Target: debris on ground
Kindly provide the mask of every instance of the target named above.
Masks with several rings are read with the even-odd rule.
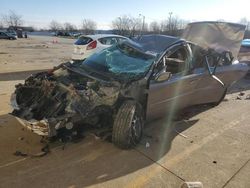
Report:
[[[184,182],[181,187],[182,188],[203,188],[203,186],[202,182]]]
[[[146,137],[150,139],[154,138],[153,137],[152,135],[144,134],[144,137]]]
[[[250,98],[250,94],[247,94],[243,92],[241,92],[237,95],[236,100],[249,100]]]
[[[112,140],[112,128],[110,127],[102,127],[95,129],[91,130],[91,131],[90,135],[94,136],[95,139],[98,140],[100,139],[106,141],[111,142]]]
[[[250,100],[250,94],[248,94],[245,99],[246,100]]]
[[[187,136],[181,133],[175,129],[173,130],[179,135],[185,138],[189,138]]]
[[[91,133],[89,134],[95,138],[95,140],[100,140],[101,138],[95,134],[94,133]]]
[[[242,100],[242,99],[239,95],[238,97],[237,95],[236,100]]]
[[[148,142],[147,141],[145,147],[148,148],[150,147],[150,143]]]
[[[25,153],[21,151],[18,150],[13,153],[13,155],[17,156],[26,157],[42,157],[46,155],[50,152],[49,146],[47,143],[41,150],[41,152],[36,154],[31,154]]]
[[[22,152],[18,150],[16,151],[15,151],[14,155],[16,156],[20,156],[25,157],[29,155],[27,154]]]
[[[240,92],[239,95],[240,96],[244,96],[246,94],[244,92]]]

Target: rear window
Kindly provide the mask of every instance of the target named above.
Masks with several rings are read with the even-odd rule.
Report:
[[[78,38],[78,40],[73,44],[78,45],[85,45],[91,42],[92,41],[93,41],[91,38],[87,37],[82,37]]]
[[[112,45],[117,43],[117,41],[115,37],[106,37],[98,39],[101,44],[108,45]]]
[[[117,37],[117,41],[120,42],[122,42],[128,39],[125,38]]]

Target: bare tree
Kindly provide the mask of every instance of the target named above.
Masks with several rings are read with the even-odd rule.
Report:
[[[239,22],[240,23],[246,25],[246,30],[250,30],[250,21],[245,17],[243,18],[241,18]]]
[[[149,30],[149,24],[146,22],[145,21],[143,30],[146,34]]]
[[[170,13],[168,18],[167,20],[163,20],[160,25],[160,29],[161,33],[169,35],[177,36],[180,35],[182,29],[184,29],[187,23],[187,21],[185,21],[181,19],[180,19],[176,16],[172,16],[172,13]]]
[[[168,21],[166,20],[162,20],[160,24],[160,29],[161,33],[166,33],[164,32],[168,31]]]
[[[94,34],[96,29],[97,29],[97,25],[95,21],[88,19],[83,19],[81,28],[84,33],[87,34]]]
[[[50,23],[49,27],[50,29],[51,30],[55,32],[63,29],[62,25],[58,22],[54,20],[53,19]]]
[[[131,21],[129,17],[125,15],[121,17],[117,17],[113,22],[112,20],[112,26],[115,31],[116,29],[117,34],[124,35],[128,35],[129,33],[130,27],[130,23]]]
[[[112,24],[112,28],[116,31],[117,34],[127,36],[133,37],[134,36],[141,30],[142,26],[142,24],[141,19],[132,17],[126,15],[122,15],[124,16],[118,17],[114,20],[113,20]]]
[[[64,25],[64,30],[68,31],[69,32],[75,31],[76,30],[76,26],[68,22],[65,22]]]
[[[161,31],[161,27],[160,24],[156,21],[154,21],[150,23],[149,27],[149,31],[153,32],[154,33],[158,33],[158,35]]]
[[[130,17],[130,37],[133,37],[140,32],[140,29],[143,33],[144,32],[146,31],[146,27],[147,27],[145,23],[144,24],[143,26],[142,23],[142,22],[140,18],[138,18]]]
[[[176,35],[178,34],[180,19],[179,21],[178,17],[174,16],[176,17],[172,17],[171,14],[168,19],[168,27],[169,31],[168,29],[170,35]]]
[[[17,27],[22,25],[24,22],[21,15],[19,15],[15,12],[12,10],[10,10],[8,14],[4,15],[3,16],[3,20],[6,26],[10,27],[14,27],[12,28],[17,29]]]
[[[112,27],[116,34],[132,37],[138,34],[144,34],[149,32],[157,34],[166,34],[175,36],[179,36],[181,34],[181,30],[185,27],[188,22],[178,18],[178,17],[173,15],[173,13],[170,13],[168,18],[159,22],[155,21],[151,22],[149,25],[145,22],[143,27],[143,21],[142,19],[129,16],[125,15],[118,17],[112,22]]]
[[[0,29],[3,29],[4,26],[2,22],[0,20]]]

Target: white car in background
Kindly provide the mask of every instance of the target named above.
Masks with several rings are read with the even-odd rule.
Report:
[[[124,40],[127,40],[128,38],[118,35],[104,34],[98,34],[94,35],[84,35],[80,36],[74,44],[74,50],[72,56],[72,60],[83,60],[85,59],[92,54],[106,48],[111,46],[112,45]]]

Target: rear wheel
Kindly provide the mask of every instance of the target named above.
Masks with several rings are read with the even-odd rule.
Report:
[[[144,126],[143,115],[141,105],[140,105],[134,101],[130,100],[128,100],[123,103],[119,109],[115,118],[113,126],[112,139],[113,143],[118,147],[123,149],[127,149],[132,147],[139,143],[141,139],[143,131],[143,124]]]

